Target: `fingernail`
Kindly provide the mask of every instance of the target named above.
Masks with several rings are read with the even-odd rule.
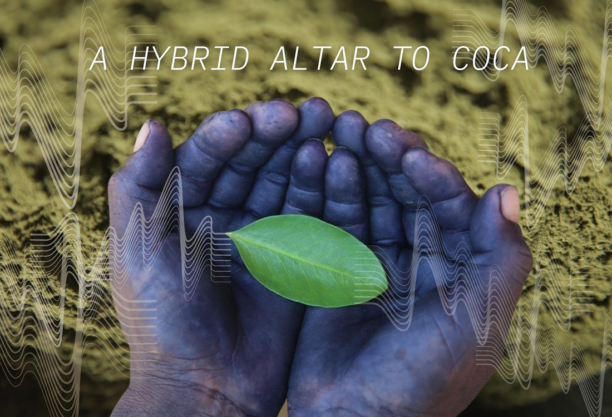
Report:
[[[148,119],[143,125],[140,130],[135,143],[134,146],[133,152],[136,152],[142,148],[150,134],[150,122]]]
[[[517,187],[513,186],[507,186],[502,192],[500,196],[501,202],[501,212],[505,218],[519,224],[520,214],[520,208],[519,195]]]
[[[407,169],[410,167],[412,167],[420,162],[419,166],[423,166],[423,164],[428,164],[438,159],[428,148],[417,146],[409,148],[402,158],[402,165],[403,169]],[[425,155],[419,154],[422,151]]]
[[[429,154],[433,155],[432,151],[428,148],[423,146],[413,146],[415,147],[411,147],[411,149],[417,149],[425,152]]]

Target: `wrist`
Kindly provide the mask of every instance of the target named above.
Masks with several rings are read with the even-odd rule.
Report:
[[[208,357],[204,360],[179,358],[158,354],[131,353],[130,385],[113,411],[113,417],[130,416],[141,417],[152,417],[174,415],[178,416],[251,417],[276,417],[284,401],[285,395],[281,399],[273,398],[271,402],[261,384],[254,389],[253,381],[237,378],[221,366],[212,363]]]
[[[209,382],[216,380],[215,376],[208,373],[202,374],[201,367],[192,360],[169,358],[158,354],[154,355],[132,354],[132,368],[130,372],[130,385],[121,398],[112,414],[113,417],[163,417],[170,415],[183,416],[211,417],[216,416],[241,417],[248,415],[218,387],[204,385],[205,380]]]
[[[201,386],[196,386],[180,381],[164,379],[148,378],[144,380],[131,381],[130,385],[121,398],[111,416],[116,417],[128,416],[133,417],[159,417],[171,415],[182,416],[215,417],[217,416],[242,417],[248,416],[236,404],[221,393]]]

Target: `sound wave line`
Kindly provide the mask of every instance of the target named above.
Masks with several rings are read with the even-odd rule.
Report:
[[[96,98],[114,128],[121,131],[127,128],[129,107],[136,104],[155,104],[146,96],[155,96],[156,92],[148,91],[156,86],[156,76],[128,76],[129,47],[145,42],[153,34],[128,34],[128,30],[135,28],[147,28],[147,26],[132,26],[126,30],[123,50],[116,48],[112,42],[95,0],[86,0],[83,4],[81,20],[75,103],[73,109],[66,109],[57,97],[40,63],[32,49],[26,43],[20,47],[17,69],[13,71],[0,49],[0,136],[9,152],[15,152],[23,124],[29,125],[40,149],[57,191],[65,205],[72,210],[76,204],[79,188],[83,126],[83,117],[87,96],[91,94]],[[100,45],[104,47],[108,70],[103,70],[102,65],[97,65],[89,72],[89,67]]]
[[[504,0],[502,4],[499,31],[491,31],[475,11],[459,10],[455,13],[453,40],[455,48],[463,45],[471,47],[471,51],[457,54],[462,59],[474,59],[481,68],[486,64],[485,56],[473,55],[474,50],[481,45],[497,48],[503,45],[508,24],[513,23],[516,27],[520,42],[526,48],[529,68],[535,67],[541,58],[545,61],[557,93],[563,92],[568,75],[575,85],[585,112],[584,116],[572,138],[568,138],[565,126],[558,129],[544,156],[538,163],[537,170],[532,170],[529,149],[528,114],[527,100],[525,96],[520,97],[505,127],[501,128],[501,115],[491,112],[481,113],[479,140],[479,161],[496,164],[497,179],[504,179],[512,167],[522,161],[525,177],[526,225],[531,231],[536,227],[543,214],[557,180],[563,179],[566,192],[570,195],[575,189],[583,169],[590,162],[597,173],[602,171],[612,146],[612,99],[605,105],[605,94],[607,63],[611,56],[612,42],[612,2],[607,3],[604,21],[603,43],[599,71],[591,64],[573,27],[566,26],[564,43],[560,42],[555,35],[554,23],[545,7],[540,7],[535,13],[531,13],[526,0]],[[499,71],[489,64],[482,73],[488,80],[495,81],[499,76]]]
[[[157,204],[148,219],[142,205],[136,204],[122,236],[111,227],[107,230],[92,263],[88,266],[82,255],[78,217],[72,212],[48,235],[34,234],[25,259],[18,257],[10,242],[3,238],[0,248],[2,272],[0,292],[0,334],[8,335],[0,339],[0,365],[13,385],[19,385],[27,373],[35,373],[52,416],[78,415],[81,366],[84,349],[90,342],[98,346],[120,372],[125,372],[129,356],[118,323],[107,319],[99,312],[116,310],[126,336],[136,336],[151,341],[132,348],[132,353],[149,353],[155,350],[156,331],[155,320],[157,300],[133,299],[122,290],[131,276],[153,268],[169,237],[173,236],[171,243],[179,243],[184,302],[189,302],[203,277],[216,283],[229,282],[232,255],[230,241],[224,234],[214,232],[211,218],[204,217],[192,233],[186,229],[183,210],[180,169],[175,168],[168,178]],[[500,365],[500,375],[509,382],[519,379],[524,386],[529,386],[535,363],[541,370],[554,363],[566,390],[572,378],[590,375],[584,363],[575,361],[581,356],[575,343],[568,354],[549,328],[539,323],[538,308],[545,307],[551,310],[558,331],[569,332],[573,315],[590,309],[591,292],[582,279],[563,276],[544,253],[537,258],[535,294],[532,299],[523,298],[514,317],[514,299],[502,270],[494,265],[485,270],[478,267],[467,244],[463,241],[454,248],[446,246],[429,200],[422,198],[418,204],[414,245],[410,270],[387,268],[389,291],[369,303],[380,307],[399,331],[405,331],[410,327],[416,296],[417,279],[425,279],[416,272],[424,261],[429,265],[441,302],[447,314],[453,314],[462,303],[467,308],[479,345],[477,360],[480,365]],[[62,357],[57,349],[65,338],[63,332],[66,313],[66,299],[70,292],[68,282],[78,283],[76,332],[73,352],[69,358]],[[599,415],[603,381],[597,390],[580,378],[590,415]],[[606,330],[602,370],[612,359],[611,330]],[[371,298],[372,286],[355,292],[355,303]],[[371,278],[372,264],[363,265],[363,279]],[[58,279],[59,291],[50,288],[50,278]],[[384,253],[378,248],[372,248],[388,267]],[[509,326],[510,330],[507,340],[500,337]],[[113,270],[112,282],[108,271]],[[357,264],[360,254],[355,253]]]
[[[69,213],[49,235],[33,234],[25,259],[20,258],[6,238],[0,242],[2,273],[0,293],[0,334],[5,335],[0,341],[0,366],[13,386],[19,386],[27,373],[33,373],[40,385],[50,413],[54,416],[78,416],[81,367],[84,348],[88,344],[97,344],[120,372],[125,373],[129,356],[124,337],[136,333],[141,337],[154,337],[155,329],[150,312],[155,310],[156,300],[142,300],[123,297],[121,291],[131,273],[139,266],[138,257],[146,270],[150,269],[163,247],[163,241],[170,233],[177,233],[181,238],[181,253],[185,302],[192,297],[202,276],[207,274],[214,283],[229,282],[231,247],[228,238],[224,235],[213,232],[211,217],[205,217],[191,237],[187,237],[183,220],[182,195],[179,170],[175,169],[169,178],[151,219],[145,219],[141,204],[135,207],[124,235],[120,238],[112,227],[105,234],[92,265],[87,267],[82,255],[80,231],[77,214]],[[67,283],[75,280],[78,286],[76,328],[73,351],[69,358],[64,358],[57,352],[64,338],[64,323],[66,315]],[[123,334],[117,322],[110,322],[98,313],[115,310],[125,326]],[[49,296],[50,276],[59,279],[59,292]],[[113,268],[112,295],[109,283],[109,271]],[[154,345],[145,349],[145,353],[154,349]]]
[[[481,112],[479,139],[479,162],[496,164],[496,176],[500,180],[506,177],[512,167],[521,159],[523,164],[524,174],[526,213],[526,224],[529,229],[534,229],[543,215],[549,199],[557,181],[562,178],[567,195],[574,193],[583,169],[590,161],[595,171],[599,173],[603,170],[612,146],[612,117],[606,116],[602,130],[595,130],[585,116],[581,122],[572,138],[568,139],[566,130],[562,127],[556,133],[543,157],[538,163],[537,169],[532,169],[529,150],[528,111],[527,99],[522,95],[504,128],[500,128],[501,118],[499,114],[492,112]],[[612,100],[606,111],[606,115],[612,114]]]
[[[524,295],[519,302],[513,321],[503,357],[491,356],[489,352],[483,352],[478,356],[482,364],[496,365],[499,373],[503,380],[510,384],[518,381],[525,391],[530,388],[535,366],[544,374],[550,366],[554,367],[563,392],[569,392],[572,381],[576,381],[583,397],[588,412],[591,417],[601,416],[605,374],[607,366],[612,363],[612,317],[606,316],[603,332],[602,351],[599,369],[589,367],[579,339],[571,334],[571,318],[579,313],[590,313],[591,293],[587,285],[581,282],[574,286],[570,276],[570,287],[564,290],[565,295],[551,291],[562,276],[552,268],[542,271],[539,267],[541,260],[538,264],[536,282],[534,291],[530,298]],[[553,312],[553,323],[542,324],[539,319],[539,312],[541,307],[547,308]],[[568,299],[569,303],[563,302],[564,312],[558,311],[554,306],[559,304],[550,300]],[[568,347],[567,340],[572,337]]]
[[[612,100],[605,106],[605,91],[607,64],[610,54],[610,31],[611,3],[607,3],[604,26],[602,51],[599,71],[590,63],[574,28],[566,27],[564,45],[554,37],[554,25],[546,8],[541,7],[532,15],[525,0],[507,0],[502,3],[502,13],[499,32],[492,32],[474,11],[462,10],[456,14],[454,40],[456,46],[467,45],[473,50],[482,45],[498,47],[503,45],[507,23],[514,22],[522,46],[526,48],[529,68],[533,68],[542,57],[546,63],[556,91],[562,93],[568,75],[576,87],[585,114],[572,139],[568,137],[565,127],[559,128],[535,171],[531,162],[529,150],[528,107],[526,97],[522,95],[502,130],[500,114],[490,112],[481,114],[479,146],[479,161],[496,164],[496,177],[501,180],[506,177],[511,168],[522,159],[525,177],[526,223],[531,231],[537,226],[557,181],[562,177],[567,194],[573,193],[583,169],[590,160],[596,172],[601,172],[610,152],[612,121],[610,117]],[[547,255],[540,254],[536,263],[536,281],[533,293],[520,299],[510,330],[504,352],[478,352],[481,363],[496,366],[501,377],[509,384],[518,381],[523,389],[530,389],[535,364],[542,373],[554,365],[563,392],[567,394],[573,380],[577,382],[590,417],[601,416],[606,366],[612,363],[612,317],[607,315],[603,332],[602,351],[598,372],[587,366],[584,350],[576,337],[569,335],[572,317],[577,314],[590,312],[591,293],[587,285],[571,276],[567,279],[549,266],[545,270],[539,266],[546,264]],[[553,323],[540,324],[539,313],[541,307],[547,308],[553,314]],[[500,72],[490,65],[482,73],[490,81],[496,81]],[[476,55],[475,60],[480,68],[485,65],[485,57]],[[473,53],[459,53],[461,59],[474,59]],[[558,287],[559,282],[569,282],[569,288]],[[567,340],[570,336],[572,340],[568,347]]]
[[[383,249],[374,247],[374,251],[385,264],[390,285],[389,290],[368,304],[378,306],[399,331],[406,331],[410,328],[414,307],[418,300],[416,291],[419,267],[423,262],[429,265],[442,304],[447,314],[452,315],[461,303],[465,305],[477,338],[477,364],[496,368],[503,380],[510,384],[518,381],[524,389],[530,389],[535,365],[543,373],[554,366],[563,391],[567,394],[573,380],[577,381],[590,417],[601,416],[606,366],[612,363],[612,317],[607,316],[604,330],[601,361],[597,374],[593,380],[593,368],[588,366],[579,340],[573,336],[569,348],[560,334],[571,332],[572,317],[592,311],[593,294],[584,277],[563,274],[561,267],[541,248],[537,249],[534,291],[524,292],[516,308],[503,271],[496,265],[491,266],[488,279],[483,288],[483,271],[478,270],[469,247],[462,241],[454,249],[445,244],[431,204],[424,198],[418,203],[414,245],[410,270],[402,270],[393,266]],[[553,318],[552,323],[542,323],[539,314],[541,308],[548,310]],[[504,340],[500,336],[508,327],[508,335]],[[370,298],[366,294],[362,299]]]
[[[563,44],[555,35],[555,28],[553,20],[545,7],[539,7],[535,13],[530,13],[527,0],[502,0],[499,31],[491,31],[475,11],[467,9],[457,9],[454,16],[453,33],[453,43],[455,49],[461,46],[471,47],[469,52],[462,50],[457,54],[458,60],[473,60],[476,47],[487,46],[496,49],[504,45],[504,40],[508,24],[513,23],[516,27],[521,45],[526,49],[529,68],[534,68],[542,57],[549,70],[555,89],[559,94],[563,91],[568,75],[576,87],[587,118],[596,130],[601,130],[602,117],[605,104],[604,99],[608,59],[612,56],[612,2],[607,3],[604,22],[603,41],[599,70],[592,65],[585,53],[580,39],[572,26],[567,26]],[[485,77],[491,81],[497,80],[500,72],[492,66],[493,60],[487,61],[485,56],[477,55],[475,59],[479,68],[486,67],[482,72]],[[497,63],[499,67],[501,59],[501,53]]]
[[[155,209],[150,219],[146,219],[142,205],[139,203],[135,206],[124,234],[120,237],[112,227],[108,234],[110,243],[109,257],[112,261],[113,279],[117,289],[121,289],[126,283],[132,273],[138,272],[142,262],[146,271],[151,269],[163,248],[163,243],[170,234],[176,232],[179,237],[182,280],[185,300],[189,301],[193,296],[205,268],[209,267],[212,281],[218,283],[230,283],[230,268],[231,246],[229,238],[223,233],[213,232],[212,218],[208,216],[201,221],[192,236],[188,238],[185,226],[180,168],[176,167],[170,173]]]

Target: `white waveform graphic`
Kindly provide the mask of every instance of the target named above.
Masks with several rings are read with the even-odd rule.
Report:
[[[481,46],[487,46],[493,50],[503,46],[508,25],[512,24],[516,27],[521,45],[526,49],[529,68],[534,68],[542,58],[545,62],[551,75],[554,87],[558,93],[562,92],[569,76],[577,90],[587,118],[594,128],[600,131],[605,103],[604,98],[608,60],[612,55],[611,23],[612,19],[612,3],[607,3],[604,21],[602,50],[599,68],[594,67],[586,55],[581,41],[574,28],[570,24],[566,28],[563,42],[557,37],[553,20],[545,7],[539,7],[536,12],[532,13],[526,0],[503,0],[501,7],[499,31],[491,31],[476,11],[468,9],[457,9],[454,15],[453,34],[453,44],[455,49],[461,46],[468,46],[470,51],[460,50],[457,55],[459,62],[474,60],[474,50]],[[488,62],[484,54],[475,56],[478,68],[486,67],[482,72],[483,76],[492,81],[497,80],[500,72],[493,65],[492,60]],[[501,53],[496,64],[501,67]]]
[[[565,128],[560,128],[551,141],[544,155],[538,162],[537,167],[532,167],[529,149],[528,106],[526,96],[521,96],[505,126],[501,127],[501,117],[498,113],[490,112],[481,113],[479,137],[479,162],[496,164],[496,175],[499,180],[504,179],[515,164],[521,159],[524,169],[525,198],[526,208],[526,221],[528,229],[534,229],[544,213],[549,199],[557,181],[562,180],[567,194],[572,194],[575,190],[581,174],[586,165],[590,162],[594,170],[599,173],[603,170],[612,146],[612,117],[606,116],[601,130],[594,129],[586,117],[582,119],[573,137],[569,139]],[[612,100],[606,110],[606,115],[612,114]]]
[[[123,323],[131,323],[124,330],[126,336],[136,332],[140,338],[155,338],[154,312],[157,300],[129,299],[120,290],[134,273],[153,268],[169,235],[179,236],[183,298],[188,303],[203,277],[217,283],[230,282],[231,244],[226,235],[214,232],[211,219],[205,216],[191,235],[185,228],[180,173],[176,167],[169,177],[154,210],[147,219],[141,204],[136,204],[124,233],[120,237],[113,228],[107,230],[96,254],[89,263],[83,258],[78,217],[71,212],[49,235],[33,235],[25,258],[19,257],[7,238],[1,241],[0,331],[1,367],[13,385],[19,385],[28,372],[35,373],[52,416],[78,416],[81,361],[86,345],[97,344],[116,368],[125,373],[129,354],[117,322],[103,317],[100,312],[116,310]],[[537,257],[535,293],[532,298],[523,297],[514,316],[514,300],[501,269],[492,265],[488,277],[481,276],[467,243],[459,243],[454,249],[445,244],[430,203],[424,198],[419,201],[411,266],[407,271],[393,269],[379,248],[372,248],[386,265],[390,290],[369,303],[382,309],[399,332],[410,328],[416,295],[419,264],[429,263],[441,302],[449,315],[462,304],[467,308],[480,346],[476,360],[483,365],[501,365],[498,372],[509,382],[519,380],[524,387],[528,387],[536,364],[543,371],[553,362],[566,390],[573,378],[578,380],[591,416],[599,415],[603,381],[596,388],[586,381],[590,371],[579,361],[581,352],[577,342],[568,348],[556,340],[555,332],[569,332],[573,315],[590,309],[591,293],[581,278],[564,276],[545,254]],[[71,280],[77,283],[77,316],[74,349],[68,359],[57,353],[62,342],[67,297]],[[602,355],[602,374],[612,358],[612,323],[606,330]],[[555,328],[539,323],[538,312],[543,306],[550,310],[555,321]],[[373,272],[372,265],[363,263],[360,277],[365,285]],[[370,287],[356,293],[356,303],[371,298]],[[58,291],[49,296],[50,279],[57,280]],[[500,339],[500,331],[511,327],[507,340]],[[113,269],[112,296],[109,286],[109,269]],[[138,353],[146,353],[154,346],[143,346]]]
[[[386,266],[388,279],[392,284],[389,291],[369,303],[378,306],[387,313],[389,319],[399,331],[405,331],[409,329],[412,319],[420,263],[426,262],[430,268],[443,305],[448,314],[452,314],[461,302],[465,304],[472,319],[473,326],[482,341],[486,340],[489,327],[497,320],[505,320],[513,316],[515,309],[503,271],[496,265],[491,266],[488,280],[478,271],[470,249],[467,243],[462,241],[454,248],[448,247],[443,240],[441,231],[430,203],[423,197],[418,204],[415,234],[415,242],[410,269],[405,271],[398,268],[388,259],[388,255],[379,248],[371,247]],[[591,293],[583,278],[566,277],[559,271],[559,267],[540,251],[536,268],[535,295],[528,311],[543,306],[550,310],[555,321],[563,331],[570,331],[572,314],[590,311]],[[482,287],[482,282],[487,282],[487,287],[480,292],[469,291],[470,288]],[[520,303],[525,304],[527,298],[523,297]],[[398,299],[405,302],[397,303]]]
[[[82,255],[78,220],[74,214],[69,214],[50,235],[34,235],[23,258],[18,256],[10,242],[5,237],[1,242],[2,265],[0,323],[0,345],[1,367],[11,384],[18,387],[29,372],[34,374],[40,386],[50,414],[54,416],[64,415],[77,416],[79,407],[79,392],[83,346],[87,343],[110,343],[103,346],[108,357],[118,369],[124,368],[121,358],[127,356],[127,351],[115,348],[120,345],[123,338],[116,325],[98,320],[98,311],[112,309],[112,300],[106,288],[108,262],[106,256],[108,242],[103,242],[91,268],[86,270]],[[74,295],[77,313],[74,340],[75,348],[68,359],[57,353],[63,338],[69,280],[78,284],[78,295]],[[103,330],[102,338],[88,332],[95,321]],[[51,279],[59,280],[59,292],[50,293]]]
[[[584,284],[572,285],[564,290],[565,295],[555,294],[555,285],[562,276],[549,270],[540,272],[536,280],[535,290],[531,297],[522,296],[512,323],[503,356],[493,355],[488,351],[479,352],[478,362],[487,365],[496,366],[499,374],[509,384],[518,382],[525,391],[530,388],[535,368],[544,374],[551,366],[555,371],[563,392],[569,392],[572,382],[576,381],[585,403],[588,414],[592,417],[601,416],[605,375],[608,365],[612,365],[612,317],[605,315],[602,339],[602,350],[599,369],[589,367],[584,348],[577,337],[571,334],[571,318],[578,313],[590,313],[590,292]],[[539,319],[539,313],[542,308],[552,309],[554,319],[553,323],[542,323]]]
[[[138,271],[138,267],[143,260],[145,269],[150,270],[163,249],[163,242],[170,233],[179,233],[181,270],[184,294],[186,301],[191,299],[206,268],[209,268],[211,280],[218,283],[230,283],[230,275],[231,245],[229,237],[222,233],[213,232],[212,218],[208,216],[203,219],[191,237],[188,237],[185,227],[180,170],[176,166],[169,175],[159,201],[150,219],[146,219],[142,206],[139,202],[135,207],[124,235],[119,237],[113,228],[109,229],[110,252],[109,257],[112,261],[113,279],[117,288],[123,287],[133,272]]]
[[[78,416],[81,367],[83,351],[87,344],[102,344],[101,348],[116,368],[124,373],[129,356],[118,323],[109,321],[98,313],[116,310],[119,317],[132,323],[125,332],[137,331],[140,337],[153,336],[155,331],[150,312],[155,310],[156,300],[127,299],[119,290],[140,262],[149,270],[162,249],[165,237],[172,233],[178,233],[181,239],[181,257],[185,303],[192,297],[202,276],[206,276],[216,283],[229,283],[231,249],[229,238],[213,231],[211,217],[205,217],[191,236],[187,236],[183,220],[182,193],[180,185],[180,174],[176,168],[169,178],[151,219],[145,219],[141,204],[135,207],[124,235],[119,238],[113,228],[107,229],[93,262],[89,267],[83,258],[78,217],[72,212],[50,233],[33,235],[25,258],[20,257],[6,237],[0,241],[0,264],[3,268],[0,283],[0,335],[0,366],[11,383],[17,387],[28,373],[33,373],[39,383],[51,416]],[[70,358],[63,358],[58,352],[63,336],[67,295],[67,285],[72,280],[78,285],[76,329],[74,348]],[[59,292],[48,296],[51,278],[59,280]],[[109,283],[109,268],[113,269],[113,303]]]
[[[402,270],[395,266],[386,253],[376,246],[371,248],[383,262],[386,268],[387,278],[390,282],[388,291],[369,303],[382,309],[395,327],[400,331],[407,331],[411,325],[416,297],[417,282],[421,264],[427,263],[432,273],[444,310],[451,316],[461,303],[466,306],[479,341],[483,344],[487,339],[492,326],[508,327],[503,322],[509,322],[514,312],[514,302],[506,283],[506,279],[500,268],[494,265],[490,269],[489,276],[486,280],[478,270],[470,248],[466,242],[462,241],[454,248],[449,247],[443,240],[441,231],[431,204],[426,197],[421,197],[418,203],[415,224],[415,237],[410,266],[410,270]],[[482,288],[483,282],[487,282],[487,288]]]
[[[592,311],[593,294],[584,276],[568,275],[542,248],[537,250],[534,290],[523,294],[516,309],[502,270],[494,265],[490,269],[486,286],[482,289],[483,275],[477,270],[470,248],[462,241],[454,249],[445,245],[431,205],[426,199],[421,199],[418,204],[414,245],[410,270],[399,270],[383,250],[372,247],[387,268],[387,277],[391,284],[389,290],[369,304],[378,306],[399,331],[407,331],[410,327],[416,299],[416,290],[420,263],[427,263],[431,269],[442,305],[448,314],[452,314],[462,303],[466,307],[477,338],[478,345],[476,361],[479,365],[495,367],[508,384],[518,381],[525,390],[530,388],[536,366],[543,374],[553,365],[563,390],[567,394],[573,381],[577,381],[590,416],[601,416],[605,372],[608,364],[612,365],[612,317],[606,317],[599,374],[593,378],[593,369],[587,365],[579,340],[573,336],[570,346],[559,335],[571,332],[572,318]],[[544,308],[552,315],[553,323],[541,322],[539,314]],[[501,338],[504,329],[509,329],[506,339]],[[479,287],[480,291],[469,291]],[[370,299],[365,294],[362,299]]]
[[[496,366],[501,377],[508,383],[518,382],[524,390],[530,388],[535,367],[544,374],[550,367],[554,368],[563,392],[567,393],[570,389],[572,382],[576,380],[590,417],[602,416],[605,373],[608,365],[612,364],[612,317],[606,316],[603,330],[602,351],[599,372],[593,375],[593,368],[586,365],[585,351],[578,339],[571,335],[571,318],[583,313],[591,313],[591,292],[586,284],[575,277],[565,277],[545,255],[540,253],[536,269],[536,279],[533,294],[521,297],[512,322],[504,351],[479,353],[480,363]],[[501,127],[501,115],[493,112],[481,113],[479,148],[479,162],[496,164],[496,176],[500,180],[507,176],[511,168],[521,160],[524,171],[526,214],[526,226],[533,231],[541,220],[557,181],[562,180],[567,194],[575,192],[582,170],[590,163],[595,171],[599,173],[603,170],[612,146],[610,113],[612,100],[607,107],[599,129],[595,128],[587,117],[583,118],[573,137],[569,138],[564,127],[557,130],[544,155],[538,162],[537,167],[532,166],[529,148],[528,106],[526,97],[522,95],[505,125]],[[541,323],[538,319],[541,308],[550,311],[554,319],[553,323]]]
[[[57,191],[67,208],[74,208],[78,195],[81,164],[81,152],[83,136],[83,118],[87,96],[92,95],[98,102],[114,128],[121,131],[127,128],[129,107],[136,104],[155,104],[149,97],[157,94],[152,90],[156,85],[156,76],[128,75],[128,62],[134,46],[143,43],[153,43],[149,40],[155,35],[148,33],[128,33],[132,28],[148,30],[148,26],[136,26],[126,29],[124,48],[117,48],[112,42],[95,0],[86,0],[82,6],[75,103],[72,108],[65,108],[57,97],[39,61],[31,48],[27,44],[21,45],[17,69],[12,69],[0,49],[0,136],[9,152],[15,152],[22,127],[27,124],[37,142]],[[101,45],[106,53],[107,71],[101,65],[97,65],[89,72],[94,56]]]

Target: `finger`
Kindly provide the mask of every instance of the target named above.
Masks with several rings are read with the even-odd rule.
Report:
[[[388,184],[385,172],[378,166],[368,150],[366,144],[366,135],[369,125],[360,113],[353,111],[347,111],[337,117],[332,132],[332,136],[336,145],[347,147],[357,156],[365,174],[370,228],[371,240],[373,245],[386,246],[394,245],[405,242],[402,228],[396,226],[401,224],[402,207],[395,199]]]
[[[414,244],[414,234],[419,195],[414,189],[403,172],[401,160],[404,154],[409,148],[417,146],[427,148],[425,142],[415,133],[405,130],[395,123],[389,120],[379,120],[370,126],[366,134],[366,145],[377,164],[386,174],[390,188],[396,200],[404,207],[402,215],[405,236],[410,244]]]
[[[403,170],[410,183],[419,196],[419,208],[432,211],[428,217],[434,228],[441,231],[444,244],[443,247],[430,248],[436,252],[443,253],[450,257],[460,256],[461,252],[456,250],[463,244],[469,244],[469,230],[473,212],[478,202],[478,198],[467,184],[461,174],[453,164],[436,156],[427,149],[419,147],[412,147],[404,155],[402,159]],[[423,225],[417,220],[414,226],[419,228]],[[420,218],[418,212],[416,218]]]
[[[366,134],[366,145],[371,154],[381,168],[388,174],[396,174],[398,175],[402,173],[401,164],[401,159],[404,153],[410,148],[416,146],[427,148],[425,142],[416,133],[402,129],[399,125],[392,121],[384,119],[377,121],[370,126]]]
[[[402,164],[403,171],[413,188],[421,195],[426,197],[433,208],[438,224],[444,229],[449,229],[457,232],[469,230],[472,214],[479,199],[467,184],[458,170],[453,164],[436,156],[425,148],[415,147],[410,149],[403,155]]]
[[[496,314],[492,321],[489,316],[484,323],[481,319],[476,325],[486,339],[480,341],[482,349],[487,349],[487,362],[494,366],[498,365],[503,355],[507,332],[511,323],[515,308],[533,263],[531,252],[525,242],[519,224],[519,212],[520,208],[518,191],[515,187],[507,185],[498,185],[488,190],[479,202],[474,212],[470,229],[474,263],[477,274],[473,276],[469,273],[463,278],[467,284],[467,305],[484,305],[487,312],[492,311]],[[471,316],[477,317],[479,313],[473,312]],[[491,327],[490,322],[496,324]],[[486,328],[486,334],[482,333]]]
[[[368,215],[365,196],[365,181],[357,159],[348,149],[337,148],[329,158],[325,175],[325,191],[324,220],[350,233],[364,243],[368,243]]]
[[[325,197],[324,191],[325,171],[328,157],[323,142],[316,140],[309,140],[302,145],[297,152],[292,163],[290,181],[283,208],[281,214],[300,214],[307,215],[319,218],[322,217]]]
[[[202,205],[207,199],[217,175],[221,169],[244,145],[251,134],[251,120],[246,113],[237,109],[215,113],[204,120],[190,138],[176,148],[176,165],[180,168],[183,188],[183,202],[186,207],[192,207]]]
[[[334,118],[332,109],[325,100],[318,98],[312,98],[301,104],[298,109],[300,119],[298,127],[292,136],[281,146],[276,150],[271,158],[259,171],[251,192],[244,207],[250,214],[249,218],[258,218],[280,213],[284,203],[291,170],[291,164],[297,150],[307,139],[314,138],[322,140],[327,136],[333,124]]]
[[[368,129],[369,124],[363,116],[358,112],[353,110],[342,112],[336,119],[332,131],[332,137],[335,144],[340,147],[345,147],[351,150],[358,159],[362,167],[375,165],[375,162],[365,144],[365,134]]]
[[[331,346],[336,349],[340,358],[345,359],[355,350],[341,348],[341,343],[334,343],[342,340],[345,346],[348,339],[353,346],[362,346],[375,329],[380,326],[380,321],[375,319],[381,316],[379,308],[374,305],[362,304],[335,309],[308,307],[304,316],[297,354],[302,365],[316,370],[321,366],[317,361],[311,362],[308,358],[315,358],[320,351]],[[325,176],[325,190],[324,221],[341,228],[367,244],[368,240],[368,220],[365,179],[356,156],[346,148],[336,148],[328,160]],[[327,345],[322,347],[321,340],[325,340]],[[324,374],[328,369],[320,369]],[[360,331],[355,331],[357,324]],[[304,357],[304,352],[310,353]]]
[[[298,110],[300,119],[298,127],[290,139],[286,142],[285,146],[297,149],[305,140],[313,138],[321,140],[324,140],[331,130],[334,120],[334,114],[329,104],[323,98],[315,97],[302,103],[298,106]]]
[[[171,172],[174,164],[174,154],[170,136],[165,126],[159,122],[151,120],[146,122],[141,129],[135,144],[135,151],[118,171],[114,173],[109,182],[109,198],[110,224],[121,236],[124,232],[138,202],[142,205],[145,216],[150,217],[155,209],[162,191]]]
[[[298,126],[298,112],[292,104],[283,100],[273,100],[269,102],[256,102],[247,107],[246,112],[250,116],[252,124],[252,133],[250,138],[239,152],[229,160],[228,164],[222,169],[213,187],[209,200],[209,204],[221,208],[237,208],[242,206],[252,187],[257,170],[266,162],[277,148],[288,139]]]
[[[328,160],[325,176],[325,188],[324,221],[341,228],[367,244],[368,240],[368,219],[365,184],[365,179],[357,158],[352,152],[344,148],[336,148]],[[346,346],[347,339],[354,346],[363,346],[362,342],[371,335],[375,328],[380,327],[380,321],[375,319],[382,316],[381,311],[375,304],[361,304],[335,309],[308,307],[305,314],[300,337],[298,352],[300,360],[309,362],[307,358],[312,358],[323,349],[320,341],[325,340],[336,348],[339,356],[343,358],[355,352],[350,349],[341,349],[339,341],[343,341]],[[320,364],[315,361],[306,365],[316,370]],[[303,356],[306,351],[316,354]],[[355,331],[357,324],[360,331]]]
[[[506,185],[498,185],[488,190],[482,198],[475,209],[470,228],[471,242],[476,255],[476,264],[489,266],[493,265],[501,270],[506,283],[510,289],[515,301],[520,296],[523,285],[532,267],[532,258],[531,253],[523,237],[521,229],[518,223],[520,206],[517,187]],[[491,269],[480,273],[485,288],[488,284],[488,280],[491,276]]]
[[[420,147],[410,147],[402,158],[403,171],[415,191],[421,198],[415,220],[411,220],[417,229],[415,235],[424,238],[413,237],[411,242],[413,246],[418,246],[419,253],[427,254],[428,258],[433,262],[441,256],[453,259],[461,258],[465,254],[460,248],[470,244],[470,236],[469,231],[473,212],[478,202],[478,198],[469,187],[456,167],[449,162],[436,156],[427,149]],[[441,284],[432,278],[432,274],[424,271],[419,274],[416,292],[422,294]],[[430,239],[431,228],[441,233],[442,240]],[[427,263],[423,263],[420,268],[430,269]]]

